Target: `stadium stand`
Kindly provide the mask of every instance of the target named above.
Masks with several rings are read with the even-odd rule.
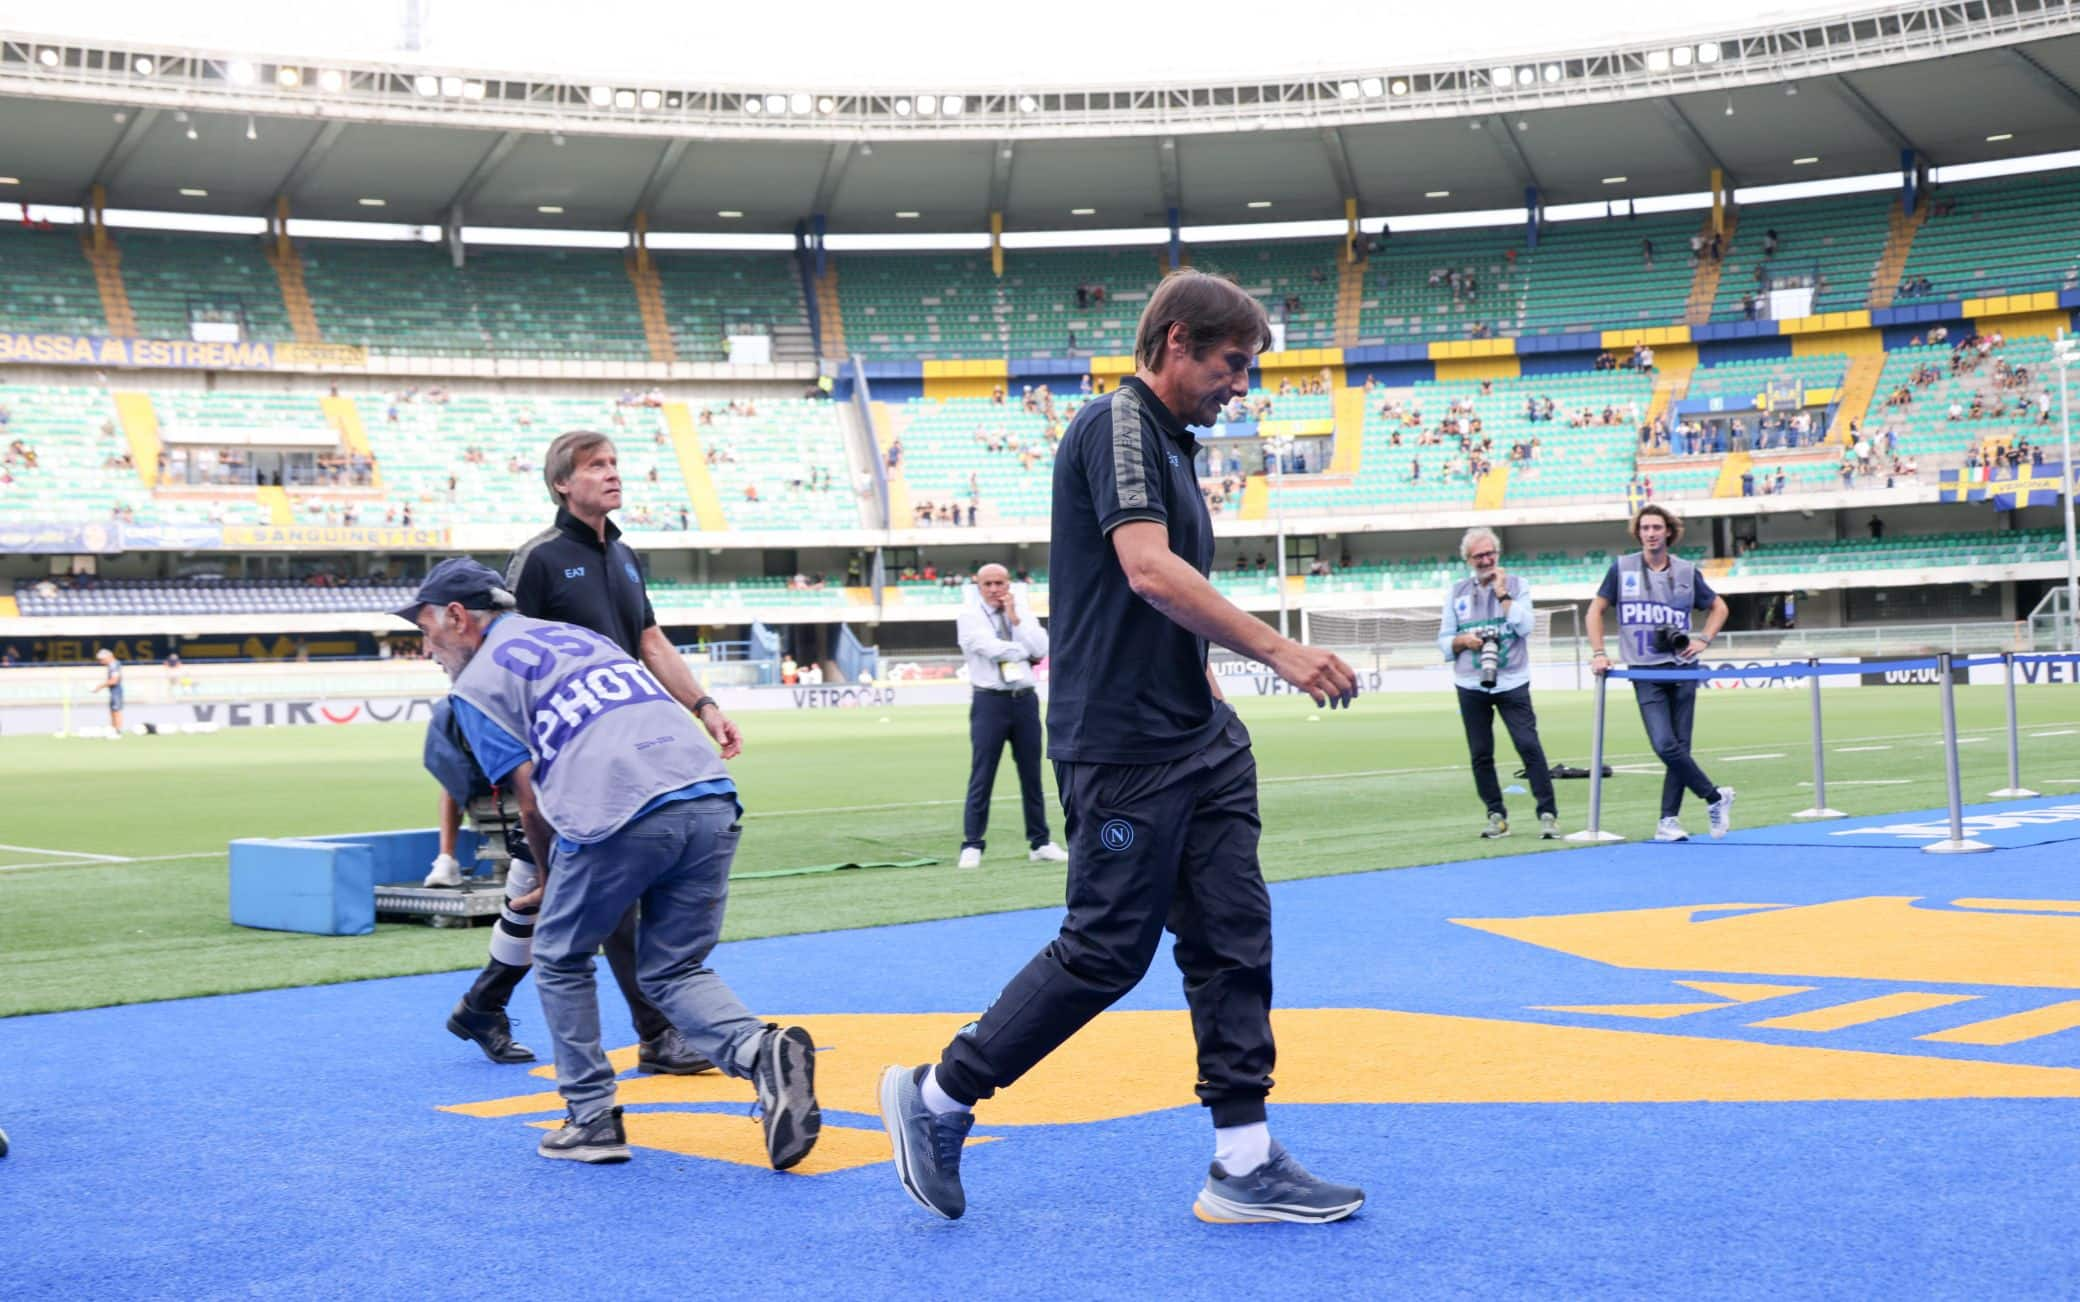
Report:
[[[1500,336],[1540,335],[1562,331],[1661,325],[1680,319],[1691,281],[1686,242],[1701,222],[1694,212],[1634,219],[1555,223],[1542,233],[1538,249],[1528,249],[1519,226],[1392,236],[1374,250],[1367,263],[1358,342],[1377,343],[1436,337],[1463,337],[1482,324]],[[1475,279],[1472,294],[1464,292],[1463,277],[1470,271]],[[1649,240],[1656,250],[1650,266],[1642,244]],[[1442,277],[1455,270],[1462,279],[1457,285]]]
[[[1899,303],[2068,289],[2080,284],[2080,243],[2073,238],[2073,214],[2080,209],[2080,173],[2066,171],[2044,175],[2028,175],[1945,186],[1937,193],[1902,270]]]
[[[117,233],[123,278],[140,337],[189,340],[196,322],[236,322],[247,341],[276,342],[294,338],[278,281],[254,237],[128,230]]]
[[[2063,533],[2057,529],[2023,531],[1978,531],[1933,535],[1764,544],[1750,550],[1735,561],[1728,574],[1739,578],[1782,574],[1803,575],[1830,571],[2001,566],[2061,561],[2063,554]]]
[[[1873,274],[1888,236],[1887,211],[1898,202],[1894,195],[1877,194],[1744,206],[1731,245],[1726,251],[1711,316],[1715,321],[1748,319],[1741,304],[1744,296],[1766,297],[1768,285],[1794,279],[1815,286],[1811,310],[1815,315],[1865,307]],[[1779,238],[1774,255],[1765,254],[1767,236],[1773,229]],[[1754,315],[1766,318],[1766,309]]]
[[[556,434],[573,429],[598,429],[615,437],[625,501],[617,518],[625,531],[683,530],[697,527],[680,466],[659,408],[598,397],[442,395],[412,392],[356,400],[384,484],[383,515],[362,523],[407,523],[401,511],[409,507],[409,523],[421,527],[546,520],[553,510],[541,476],[543,450]]]
[[[1956,349],[1948,344],[1899,347],[1889,352],[1865,428],[1893,432],[1900,454],[1921,458],[1954,454],[2005,444],[2055,416],[2056,393],[2049,366],[2053,341],[2040,337],[2009,340],[1972,360],[1977,351],[1960,340]],[[1891,400],[1903,391],[1912,401],[1896,404]],[[1913,382],[1917,371],[1929,381],[1923,384]],[[2030,404],[2026,412],[2018,405],[2026,398]],[[1953,367],[1954,358],[1970,363]],[[1973,415],[1975,402],[1981,415]]]
[[[834,403],[809,399],[760,400],[741,413],[719,405],[703,408],[698,432],[722,510],[733,529],[859,528],[863,524]]]
[[[406,354],[477,355],[489,351],[490,339],[465,280],[454,271],[443,248],[426,244],[307,240],[298,245],[312,307],[328,341],[366,344],[375,356]]]
[[[619,252],[563,249],[482,248],[471,250],[462,273],[478,303],[491,351],[504,356],[572,356],[643,362],[651,357],[635,292]]]
[[[1848,369],[1849,358],[1842,354],[1816,354],[1776,358],[1735,360],[1701,367],[1692,373],[1686,397],[1690,399],[1720,398],[1729,413],[1756,410],[1755,399],[1766,392],[1772,381],[1797,381],[1804,391],[1839,389]]]
[[[1050,510],[1054,441],[1075,411],[1076,403],[1058,401],[1056,427],[1041,413],[1027,413],[1015,399],[999,404],[988,398],[958,398],[942,400],[917,400],[907,405],[901,469],[913,511],[951,504],[965,509],[972,497],[978,504],[978,524],[1046,521]],[[894,521],[899,528],[912,522]]]
[[[1164,267],[1161,249],[1142,247],[1121,249],[1019,250],[1006,252],[1005,292],[1010,305],[1004,319],[1010,356],[1130,355],[1134,350],[1134,333],[1143,304]],[[1078,289],[1085,290],[1085,299],[1079,304]],[[1102,301],[1092,290],[1104,290]]]
[[[416,585],[376,580],[311,580],[103,579],[84,584],[52,585],[47,593],[39,583],[18,583],[14,594],[24,616],[257,615],[391,611],[410,602]]]
[[[681,360],[719,362],[727,359],[725,340],[730,333],[763,333],[781,336],[791,327],[806,335],[807,319],[795,267],[787,257],[770,254],[742,254],[699,252],[653,252],[650,259],[657,272],[672,336]]]
[[[79,246],[79,232],[75,226],[44,230],[0,225],[0,278],[7,290],[3,306],[6,327],[12,331],[85,335],[106,335],[108,329],[94,275]]]
[[[967,252],[919,254],[847,254],[838,259],[838,294],[849,346],[854,352],[887,358],[1003,357],[1006,349],[1005,317],[1008,313],[986,255]]]

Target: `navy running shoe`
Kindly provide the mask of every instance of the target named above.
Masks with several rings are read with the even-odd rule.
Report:
[[[881,1114],[891,1142],[894,1161],[902,1187],[919,1205],[949,1221],[963,1216],[966,1204],[959,1171],[963,1148],[975,1117],[968,1110],[935,1115],[925,1104],[920,1087],[926,1067],[890,1066],[885,1070],[880,1083]]]
[[[1284,1222],[1320,1223],[1341,1220],[1361,1208],[1365,1196],[1358,1187],[1325,1181],[1311,1175],[1275,1141],[1270,1146],[1270,1159],[1255,1171],[1242,1176],[1229,1175],[1217,1162],[1211,1166],[1206,1184],[1194,1203],[1194,1213],[1201,1221],[1217,1224]]]

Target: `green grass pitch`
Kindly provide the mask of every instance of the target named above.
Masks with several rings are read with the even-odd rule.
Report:
[[[367,938],[329,938],[236,929],[227,922],[225,843],[236,837],[349,832],[431,826],[437,791],[419,767],[420,728],[376,726],[333,729],[289,728],[103,741],[0,738],[0,848],[0,1016],[472,967],[482,962],[487,932],[385,924]],[[1009,757],[1001,769],[989,853],[980,871],[954,869],[968,750],[961,707],[746,714],[747,752],[733,765],[748,811],[740,872],[849,860],[937,856],[937,867],[743,881],[732,891],[728,939],[942,918],[1061,903],[1063,871],[1026,863]],[[1536,839],[1529,795],[1509,797],[1516,834],[1494,844],[1475,839],[1481,819],[1450,694],[1363,696],[1350,712],[1318,711],[1295,697],[1241,700],[1260,764],[1265,874],[1273,880],[1565,849]],[[1939,807],[1944,799],[1936,692],[1913,686],[1825,692],[1831,803],[1855,814]],[[1739,824],[1780,823],[1811,802],[1807,694],[1803,689],[1706,692],[1699,702],[1698,751],[1715,781],[1738,788]],[[2021,692],[2024,780],[2049,795],[2080,791],[2080,724],[2080,691],[2045,686]],[[2006,784],[2002,692],[1991,686],[1958,690],[1967,801]],[[1538,698],[1543,739],[1553,760],[1587,765],[1590,694],[1552,692]],[[1606,788],[1605,826],[1637,840],[1652,833],[1660,784],[1659,770],[1618,775]],[[1628,690],[1611,693],[1611,762],[1652,764]],[[1559,784],[1564,830],[1583,826],[1588,784]],[[50,863],[50,850],[135,861]],[[1518,762],[1498,727],[1504,783]],[[1691,802],[1686,818],[1701,836],[1704,811]],[[1049,777],[1050,819],[1061,835]]]

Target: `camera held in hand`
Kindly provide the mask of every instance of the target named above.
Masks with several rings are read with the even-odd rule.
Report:
[[[1501,662],[1501,639],[1499,634],[1491,630],[1479,633],[1481,644],[1478,653],[1479,678],[1482,688],[1492,690],[1497,684]]]
[[[1674,626],[1663,626],[1654,630],[1650,639],[1653,650],[1659,653],[1681,657],[1688,653],[1695,639],[1685,630]]]

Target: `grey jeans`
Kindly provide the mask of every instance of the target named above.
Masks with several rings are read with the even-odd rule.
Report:
[[[691,1047],[730,1075],[749,1076],[762,1024],[705,963],[721,932],[731,863],[740,837],[734,798],[709,796],[662,805],[602,842],[556,851],[534,937],[535,976],[545,1020],[554,1044],[559,1089],[579,1122],[588,1120],[615,1103],[615,1072],[602,1049],[593,955],[633,902],[642,905],[637,935],[638,973],[643,992],[663,1011]]]

